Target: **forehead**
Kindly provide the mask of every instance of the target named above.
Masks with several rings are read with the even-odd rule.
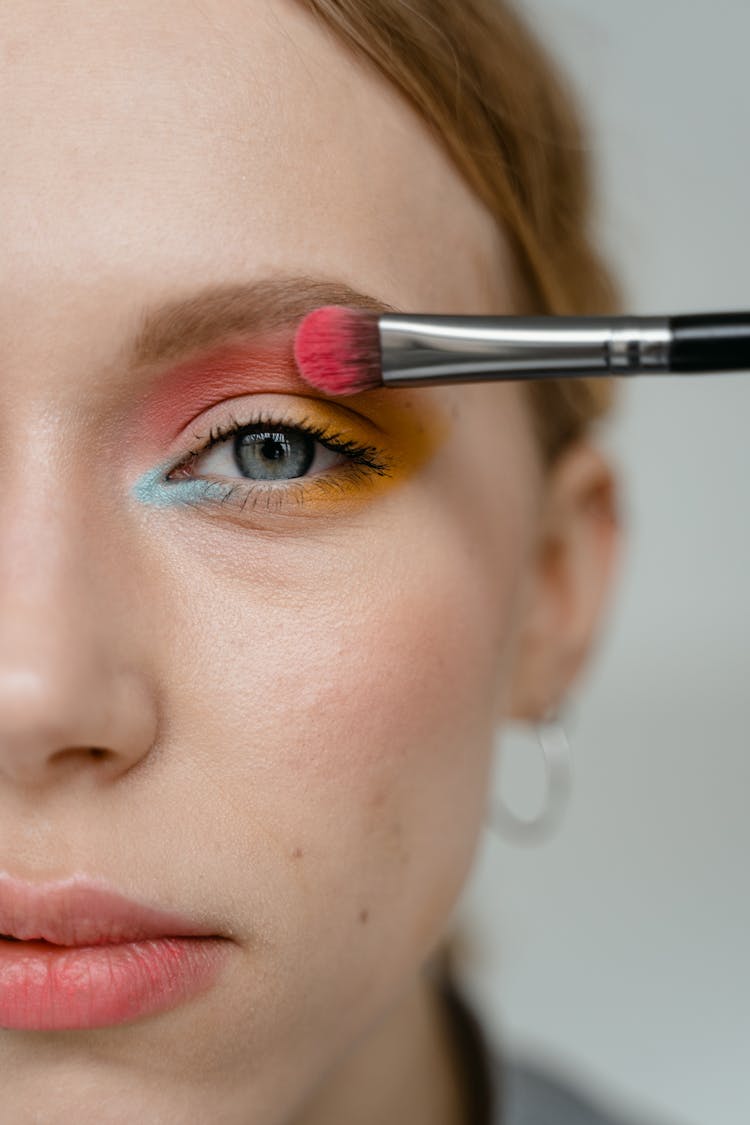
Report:
[[[499,237],[491,218],[468,189],[423,124],[383,78],[357,60],[295,0],[174,0],[156,5],[147,0],[91,5],[85,0],[39,0],[0,17],[0,103],[0,145],[4,154],[0,193],[0,268],[11,291],[71,294],[87,284],[121,294],[124,277],[143,288],[169,288],[199,276],[204,283],[277,270],[334,277],[366,288],[396,305],[435,311],[481,310],[497,296]]]

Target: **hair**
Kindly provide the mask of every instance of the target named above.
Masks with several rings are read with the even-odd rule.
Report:
[[[593,315],[619,309],[618,290],[590,236],[592,192],[591,177],[578,108],[572,92],[548,54],[507,0],[324,0],[300,0],[303,5],[360,57],[368,60],[401,92],[445,149],[470,187],[488,208],[510,243],[517,276],[518,304],[520,313]],[[570,444],[583,437],[592,423],[609,412],[617,395],[612,377],[526,380],[523,384],[544,468],[549,469]]]

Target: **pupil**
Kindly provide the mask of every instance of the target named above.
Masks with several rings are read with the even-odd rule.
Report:
[[[244,428],[235,437],[234,455],[238,468],[246,478],[254,480],[287,480],[303,476],[309,469],[314,459],[316,439],[303,431],[290,428],[272,428],[259,424]]]
[[[267,438],[263,440],[262,449],[262,456],[267,459],[274,460],[283,460],[286,450],[285,444],[275,439]]]

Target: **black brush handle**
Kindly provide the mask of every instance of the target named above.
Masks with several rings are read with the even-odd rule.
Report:
[[[703,314],[677,316],[669,319],[674,338],[671,348],[670,370],[674,372],[694,372],[750,370],[750,312]]]

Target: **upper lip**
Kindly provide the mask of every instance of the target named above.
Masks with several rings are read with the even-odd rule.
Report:
[[[22,940],[42,940],[59,945],[76,946],[144,940],[149,938],[173,936],[216,936],[211,928],[174,913],[161,910],[130,899],[103,883],[80,875],[62,881],[32,884],[0,873],[0,934]]]

